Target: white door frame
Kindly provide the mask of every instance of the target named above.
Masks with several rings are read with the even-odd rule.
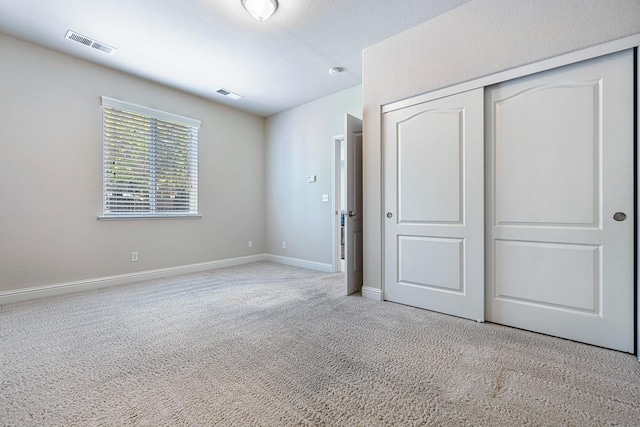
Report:
[[[332,190],[332,207],[331,211],[333,228],[332,239],[332,270],[335,274],[340,271],[340,265],[341,257],[337,247],[340,240],[340,214],[339,210],[341,197],[341,169],[340,165],[341,157],[341,145],[345,138],[344,134],[332,136],[331,140],[332,148],[332,182],[331,186]]]
[[[636,185],[634,193],[636,200],[636,206],[634,206],[636,216],[635,233],[636,266],[635,270],[636,280],[636,297],[637,297],[635,313],[636,313],[636,355],[640,361],[640,279],[638,269],[640,262],[640,253],[638,250],[638,245],[640,242],[640,234],[637,215],[638,215],[638,191],[640,188],[640,174],[638,170],[640,163],[640,76],[640,46],[637,46],[634,51],[636,59],[636,104],[635,106],[637,115],[635,125],[635,133],[636,167],[635,171],[636,179]]]
[[[485,87],[505,81],[552,69],[631,48],[635,49],[637,68],[636,85],[638,93],[636,100],[636,112],[638,116],[636,122],[636,164],[640,166],[640,150],[638,137],[640,122],[640,34],[630,36],[583,49],[523,66],[482,77],[424,94],[380,106],[380,115],[415,104],[425,102],[481,87]],[[640,316],[638,312],[640,308],[640,275],[637,268],[640,263],[640,253],[637,249],[640,238],[640,231],[637,222],[635,229],[636,249],[636,275],[635,279],[636,295],[636,355],[640,361]],[[385,205],[381,203],[379,212],[381,223],[380,243],[383,260],[385,256]],[[381,200],[384,200],[384,183],[386,178],[384,174],[384,164],[385,160],[383,155],[380,166],[381,178]],[[380,268],[381,278],[380,288],[381,298],[384,294],[384,287],[385,269],[383,261]],[[637,200],[640,183],[640,175],[636,169],[636,182],[635,195]],[[381,152],[384,153],[384,138],[380,138]],[[636,215],[638,210],[636,205]]]

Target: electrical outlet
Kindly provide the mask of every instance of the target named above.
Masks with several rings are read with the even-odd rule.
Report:
[[[253,247],[253,243],[250,239],[250,241],[248,241],[248,247],[251,248]]]
[[[138,256],[138,252],[131,252],[131,261],[133,262],[137,262],[139,258]]]
[[[282,249],[286,249],[286,243],[284,240],[282,243]]]

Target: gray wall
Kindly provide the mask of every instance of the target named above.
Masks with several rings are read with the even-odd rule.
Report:
[[[266,122],[266,253],[325,264],[331,264],[333,218],[331,202],[321,202],[321,194],[332,195],[331,180],[332,136],[344,134],[345,113],[360,117],[362,113],[362,85],[354,87],[270,117]],[[307,183],[308,175],[317,175],[317,183]],[[287,249],[282,249],[282,241],[287,241]]]
[[[364,174],[364,286],[381,289],[382,283],[382,199],[381,106],[393,102],[513,68],[627,36],[640,33],[640,0],[475,0],[456,9],[366,49],[363,56]]]
[[[162,86],[5,36],[0,35],[0,199],[0,291],[17,289],[211,261],[264,253],[264,119]],[[199,208],[202,219],[111,221],[97,221],[96,216],[101,213],[102,135],[100,95],[108,96],[201,120],[199,159]],[[140,262],[134,263],[130,261],[130,251],[139,251]],[[253,249],[247,247],[247,240],[253,240]]]

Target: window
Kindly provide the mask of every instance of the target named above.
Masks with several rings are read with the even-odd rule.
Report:
[[[181,217],[198,215],[198,135],[200,121],[132,104],[102,96],[103,118],[103,210],[101,218],[137,217]]]

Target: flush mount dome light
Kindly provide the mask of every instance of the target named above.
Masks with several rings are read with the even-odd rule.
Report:
[[[241,0],[243,6],[249,13],[253,18],[259,21],[264,21],[271,17],[276,10],[278,5],[276,0]]]

